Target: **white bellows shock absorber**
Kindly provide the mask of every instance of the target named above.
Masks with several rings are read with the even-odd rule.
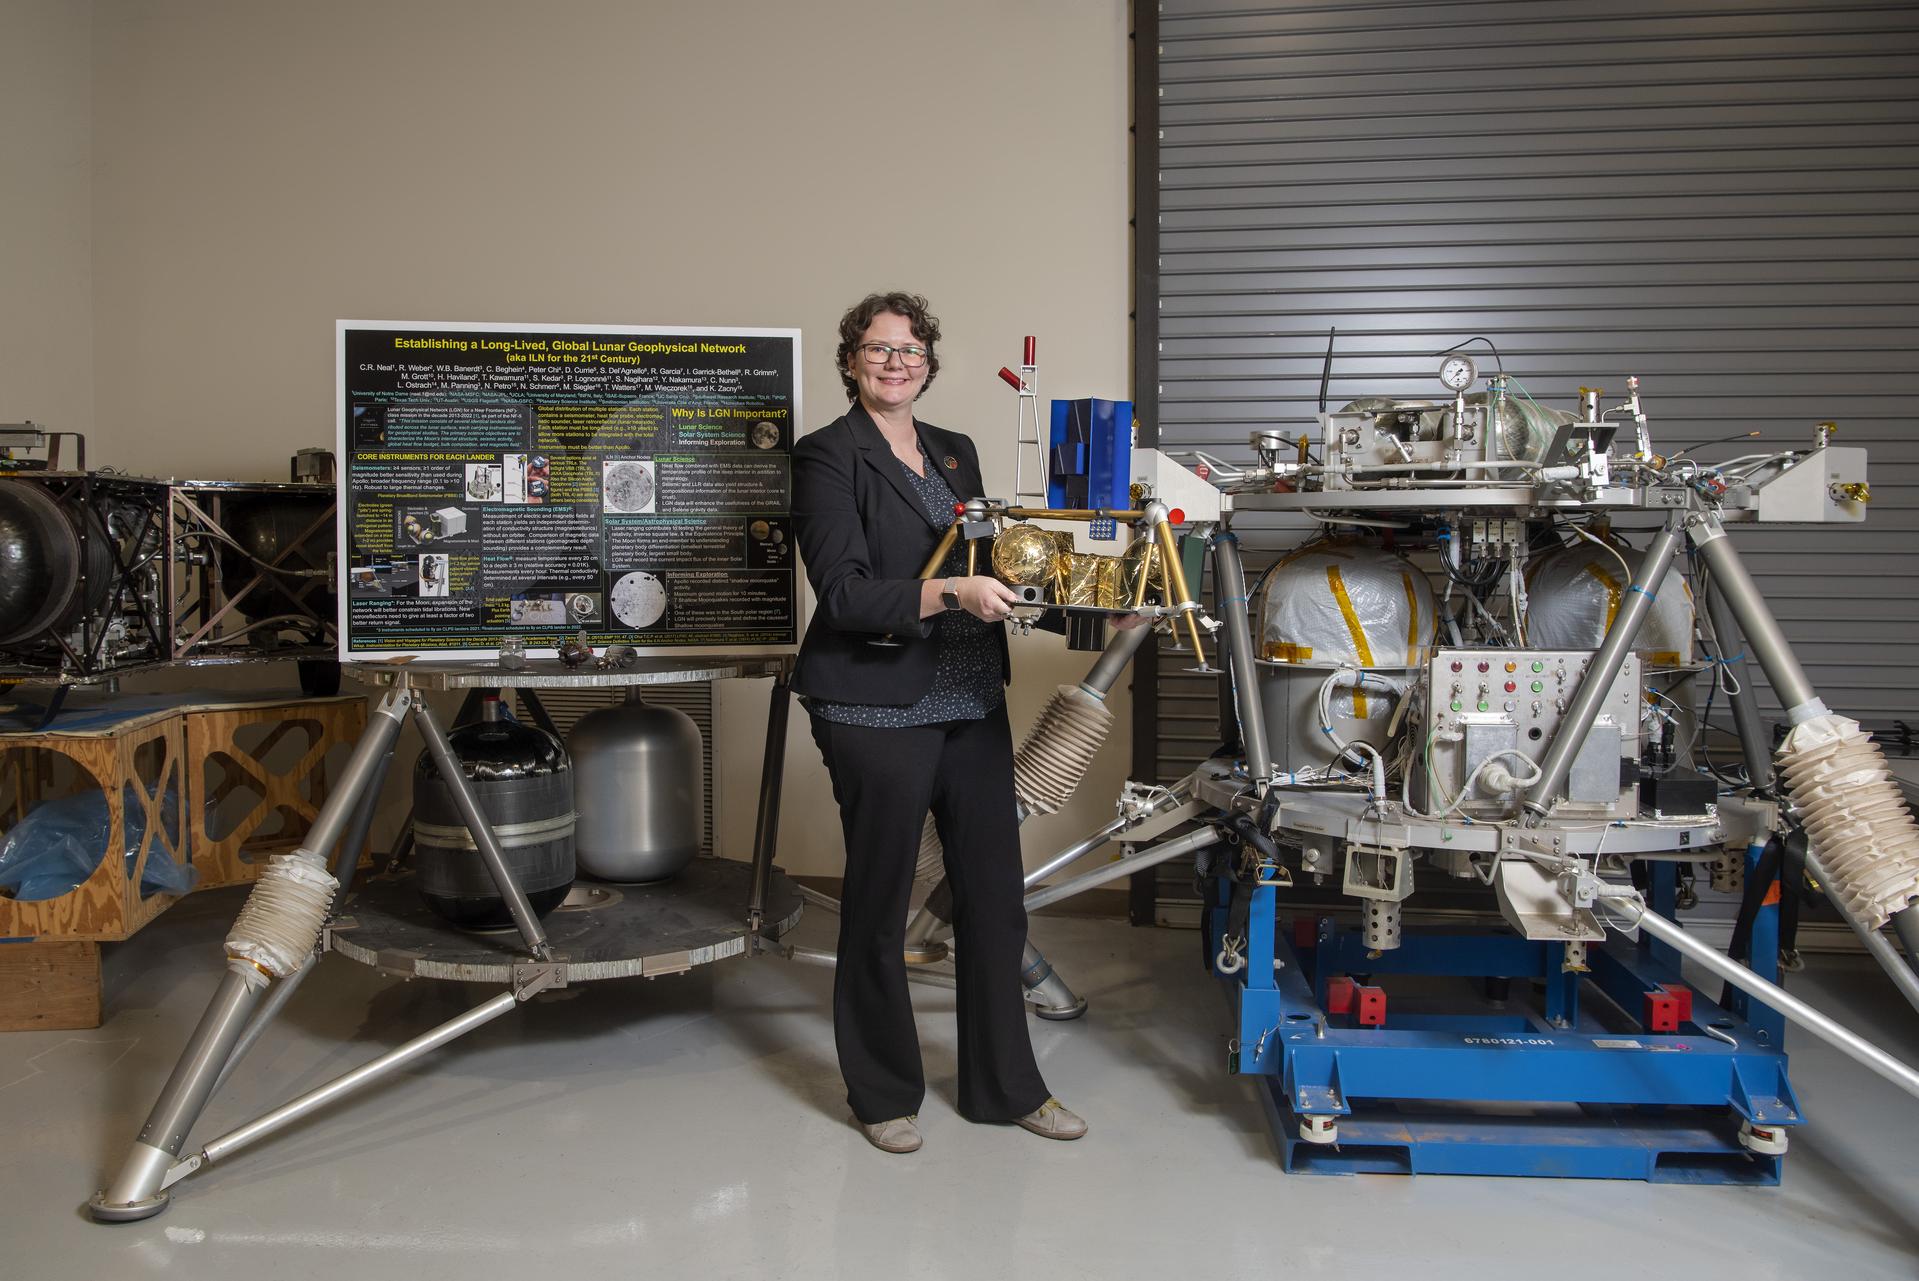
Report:
[[[1020,801],[1033,813],[1054,813],[1064,806],[1082,780],[1092,760],[1111,731],[1115,719],[1102,700],[1078,686],[1061,685],[1016,752],[1014,766],[1015,790]]]
[[[290,854],[273,856],[249,895],[228,936],[226,949],[237,973],[265,973],[283,979],[299,969],[316,944],[339,885],[319,856],[302,848]]]
[[[1014,766],[1015,794],[1028,813],[1054,813],[1063,807],[1080,783],[1094,757],[1110,733],[1115,718],[1101,699],[1077,685],[1061,685],[1016,750]],[[937,880],[943,873],[942,846],[930,814],[923,825],[915,875],[920,880]]]
[[[1793,727],[1777,754],[1777,765],[1814,846],[1841,898],[1870,929],[1882,928],[1890,916],[1919,900],[1919,829],[1890,773],[1881,749],[1851,719],[1825,712]]]

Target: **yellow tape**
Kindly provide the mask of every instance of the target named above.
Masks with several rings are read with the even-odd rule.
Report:
[[[1406,662],[1410,665],[1421,661],[1420,646],[1419,612],[1415,586],[1409,571],[1402,571],[1402,577],[1409,610]]]
[[[1608,594],[1608,604],[1605,625],[1605,631],[1610,631],[1621,600],[1621,587],[1600,565],[1590,563],[1585,567],[1587,573],[1603,585]]]
[[[1355,609],[1337,566],[1328,564],[1326,573],[1330,588],[1342,613],[1361,665],[1365,667],[1374,667],[1374,659]],[[1352,692],[1353,714],[1362,719],[1367,716],[1367,705],[1363,691],[1356,685]]]
[[[1290,663],[1311,661],[1313,653],[1312,646],[1275,642],[1268,642],[1263,647],[1263,657],[1269,660]]]

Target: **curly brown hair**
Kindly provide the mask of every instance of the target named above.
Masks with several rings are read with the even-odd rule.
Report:
[[[839,323],[838,370],[850,401],[858,400],[858,383],[846,367],[867,329],[876,317],[884,313],[896,314],[906,319],[914,337],[928,348],[926,377],[918,394],[922,396],[932,384],[939,369],[937,344],[941,334],[938,319],[930,312],[928,302],[923,296],[897,291],[870,294],[846,312]]]

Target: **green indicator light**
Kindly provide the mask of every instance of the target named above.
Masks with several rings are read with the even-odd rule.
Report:
[[[1459,700],[1453,700],[1451,704],[1451,710],[1456,712],[1461,710],[1462,705]]]
[[[1538,693],[1543,690],[1543,682],[1539,681],[1535,681],[1531,682],[1531,692]]]
[[[1489,710],[1489,703],[1483,700],[1478,703],[1478,710],[1484,712]]]
[[[1536,673],[1544,671],[1544,664],[1540,661],[1534,661],[1531,666],[1533,671]]]

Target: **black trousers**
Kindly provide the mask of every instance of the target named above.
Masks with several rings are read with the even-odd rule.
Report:
[[[1003,1121],[1032,1112],[1049,1098],[1032,1052],[1020,974],[1026,930],[1022,868],[1012,776],[1013,746],[1004,706],[984,719],[904,728],[869,728],[812,718],[813,733],[825,760],[842,817],[846,856],[834,998],[835,1039],[852,1112],[868,1125],[919,1112],[924,1095],[924,1078],[903,955],[907,911],[924,817],[931,808],[942,843],[953,904],[958,990],[959,1112],[972,1121]]]

